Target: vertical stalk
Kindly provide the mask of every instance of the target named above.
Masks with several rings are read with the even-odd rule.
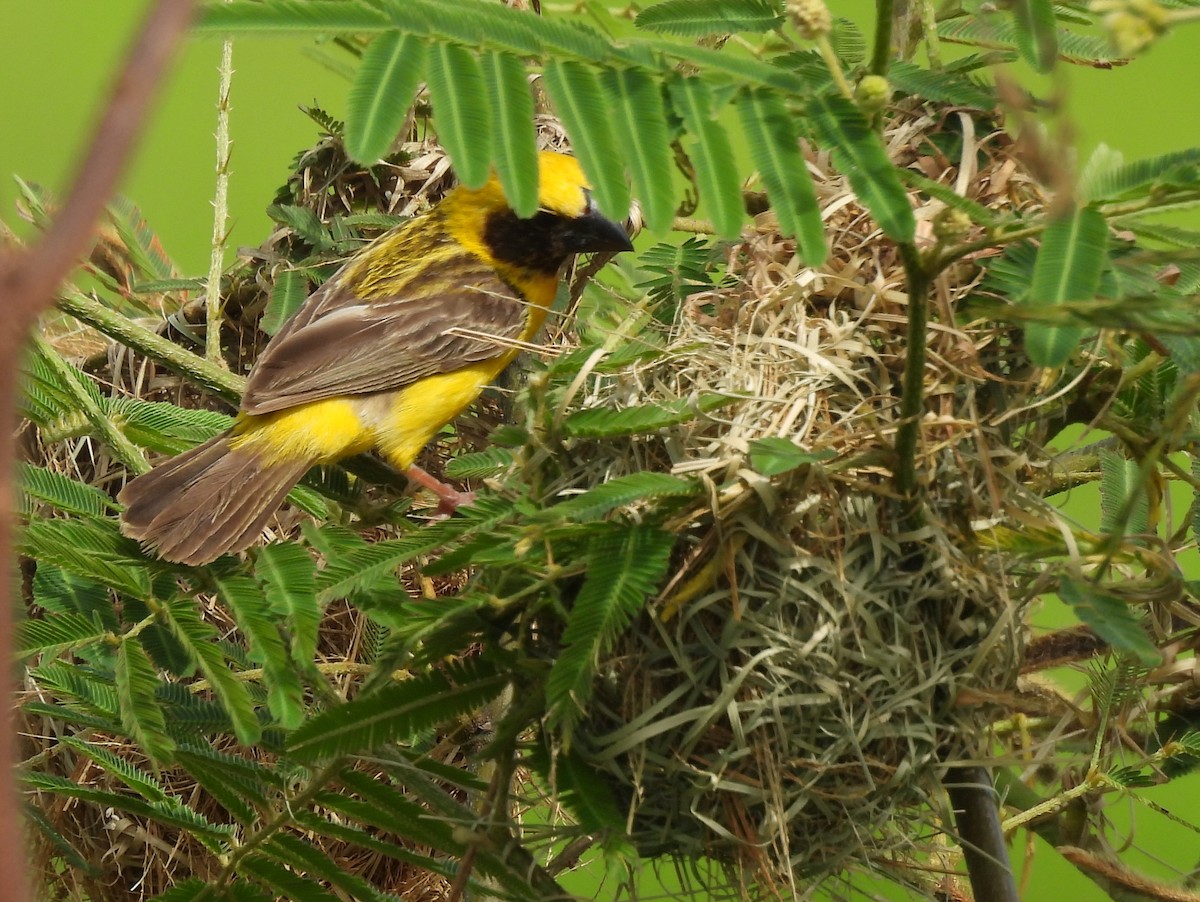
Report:
[[[926,335],[930,290],[935,269],[924,261],[914,244],[898,245],[906,275],[908,297],[907,349],[900,403],[901,422],[896,436],[894,482],[903,509],[900,516],[901,527],[910,534],[924,524],[923,510],[917,489],[917,456],[924,403],[924,371],[927,354]],[[987,770],[982,767],[950,767],[944,782],[950,798],[975,902],[1020,902],[1000,823],[994,788]],[[915,570],[924,558],[920,548],[914,543],[911,555]]]
[[[228,236],[228,190],[231,143],[229,133],[230,96],[232,72],[232,40],[227,38],[223,43],[219,74],[219,94],[217,108],[216,147],[217,165],[213,206],[214,212],[210,266],[207,283],[206,308],[206,359],[218,365],[223,365],[221,346],[221,279]]]
[[[874,43],[870,67],[870,73],[882,77],[886,77],[891,57],[892,31],[895,12],[894,0],[876,0],[876,15]]]
[[[926,331],[931,277],[914,245],[902,243],[899,248],[906,274],[908,297],[907,353],[901,391],[900,410],[901,423],[896,434],[894,480],[895,487],[907,509],[904,519],[905,529],[915,529],[921,525],[920,509],[917,498],[916,458],[921,428],[924,396],[924,372],[926,357]]]
[[[999,817],[996,793],[985,767],[955,767],[949,770],[944,782],[952,804],[957,832],[962,846],[975,902],[1020,902]]]

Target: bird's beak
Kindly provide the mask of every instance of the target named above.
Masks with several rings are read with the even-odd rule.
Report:
[[[568,238],[575,253],[633,251],[633,246],[625,229],[622,225],[603,216],[593,208],[582,216],[571,221]]]

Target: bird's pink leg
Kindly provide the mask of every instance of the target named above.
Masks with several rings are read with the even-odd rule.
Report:
[[[440,481],[416,465],[412,465],[405,472],[406,477],[413,483],[427,489],[437,495],[439,500],[437,511],[438,515],[447,517],[454,513],[458,507],[471,504],[477,498],[474,492],[462,492]]]

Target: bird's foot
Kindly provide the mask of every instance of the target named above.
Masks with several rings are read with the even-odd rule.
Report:
[[[414,465],[409,467],[405,474],[410,481],[434,493],[439,498],[435,518],[442,519],[451,516],[459,507],[473,503],[476,499],[476,493],[460,491],[440,481],[421,468]]]

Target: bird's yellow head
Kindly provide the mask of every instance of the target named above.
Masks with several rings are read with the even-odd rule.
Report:
[[[510,208],[495,174],[479,189],[457,188],[443,202],[449,226],[464,243],[484,253],[498,264],[549,274],[556,273],[565,260],[577,253],[633,250],[623,227],[600,214],[593,201],[590,186],[578,162],[573,156],[542,150],[539,154],[539,209],[532,217],[521,218]]]
[[[570,155],[549,151],[540,151],[539,156],[539,208],[572,218],[585,215],[590,203],[591,187],[577,159]]]

